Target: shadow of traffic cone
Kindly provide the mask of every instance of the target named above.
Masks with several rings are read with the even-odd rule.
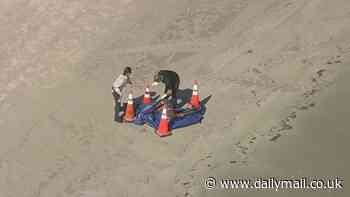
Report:
[[[193,87],[191,100],[190,103],[194,108],[199,109],[200,107],[199,95],[198,88],[198,83],[196,79],[194,82],[194,83]]]
[[[151,103],[150,93],[149,86],[147,86],[145,92],[143,99],[143,104],[146,105]]]
[[[133,102],[133,98],[132,94],[129,94],[128,99],[127,105],[124,117],[124,121],[127,122],[132,122],[134,120],[135,114]]]
[[[157,132],[157,135],[161,137],[165,137],[171,135],[171,132],[169,131],[168,122],[167,114],[167,110],[166,106],[164,106],[161,117],[159,125]]]

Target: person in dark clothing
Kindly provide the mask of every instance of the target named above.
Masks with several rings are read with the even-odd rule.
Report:
[[[160,70],[154,75],[153,84],[151,85],[158,85],[159,83],[163,83],[165,84],[164,95],[159,99],[166,99],[170,97],[171,96],[170,102],[173,106],[174,108],[177,104],[177,92],[179,88],[180,83],[180,79],[179,75],[175,72],[170,70]]]

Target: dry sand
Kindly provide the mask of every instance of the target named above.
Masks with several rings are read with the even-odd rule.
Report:
[[[348,196],[347,182],[349,178],[348,133],[349,101],[350,25],[350,2],[346,0],[224,0],[216,2],[208,0],[179,1],[163,0],[142,1],[130,0],[73,1],[13,0],[1,0],[0,5],[0,161],[0,197],[37,197],[42,196],[61,197],[168,196],[339,196]],[[133,79],[135,84],[126,90],[140,96],[156,69],[175,69],[182,77],[181,89],[190,88],[194,78],[200,81],[200,97],[212,96],[207,105],[208,109],[202,124],[178,130],[171,137],[160,139],[149,128],[126,124],[118,124],[112,121],[113,108],[110,90],[111,83],[125,65],[131,65],[134,69]],[[251,178],[258,176],[340,178],[345,180],[345,189],[336,191],[301,192],[297,191],[249,191],[205,190],[203,183],[207,176]]]

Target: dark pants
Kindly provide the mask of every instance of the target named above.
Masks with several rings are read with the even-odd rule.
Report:
[[[177,88],[172,90],[171,100],[170,98],[170,103],[172,104],[173,108],[176,108],[177,106],[177,95],[178,87],[175,87]]]
[[[114,100],[115,105],[114,106],[114,121],[118,122],[122,122],[123,120],[123,115],[122,115],[119,113],[124,111],[124,107],[120,100],[121,97],[117,92],[113,91],[112,93]]]
[[[177,97],[178,85],[175,86],[175,87],[171,89],[171,95],[166,97],[168,100],[168,104],[171,104],[173,108],[176,108],[177,104]],[[169,89],[167,87],[164,92],[164,94],[168,94],[167,93]],[[172,98],[169,98],[170,97]]]
[[[177,97],[173,97],[173,95],[170,100],[170,103],[172,108],[176,108],[177,106]]]

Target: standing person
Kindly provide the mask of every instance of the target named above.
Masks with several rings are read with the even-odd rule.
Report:
[[[115,103],[115,107],[114,120],[118,122],[122,122],[122,118],[124,113],[123,111],[123,107],[122,100],[121,102],[123,88],[128,84],[132,84],[130,77],[132,73],[132,71],[131,67],[125,67],[123,73],[124,74],[119,75],[117,79],[114,82],[112,86],[112,94],[114,98]]]
[[[171,95],[171,99],[169,100],[171,105],[175,108],[177,104],[177,92],[179,88],[180,83],[180,79],[179,75],[175,72],[170,70],[160,70],[154,75],[153,84],[151,85],[158,85],[160,82],[165,84],[165,87],[164,94],[161,98],[161,99],[165,99],[170,97]]]

